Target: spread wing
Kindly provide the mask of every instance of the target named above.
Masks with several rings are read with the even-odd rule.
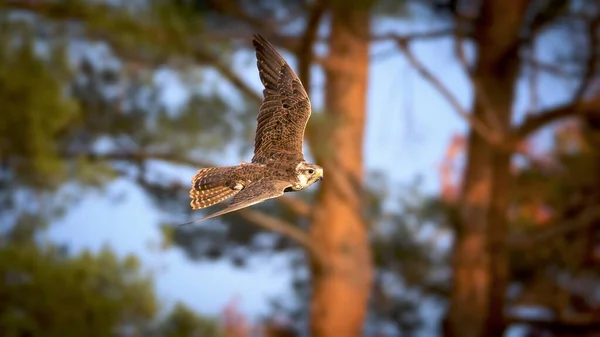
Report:
[[[259,35],[255,35],[253,42],[256,52],[259,75],[264,88],[263,92],[264,98],[257,119],[257,128],[255,138],[255,148],[252,162],[263,162],[273,157],[273,154],[284,152],[302,156],[302,146],[305,128],[311,113],[311,104],[307,93],[300,80],[288,64],[269,42]]]
[[[218,216],[244,208],[261,202],[265,200],[278,197],[284,194],[284,190],[292,184],[288,182],[277,180],[259,180],[249,185],[238,193],[231,201],[231,202],[226,208],[222,210],[207,216],[199,220],[204,220]]]

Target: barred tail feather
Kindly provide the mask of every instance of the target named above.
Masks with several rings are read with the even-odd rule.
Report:
[[[216,188],[215,190],[218,190],[218,192],[207,196],[200,194],[204,191],[193,190],[189,193],[192,200],[190,204],[193,210],[197,210],[211,206],[221,202],[231,197],[239,192],[239,191],[226,188]],[[213,190],[209,190],[212,192]]]
[[[189,194],[191,199],[190,206],[195,210],[208,207],[216,204],[234,195],[240,191],[232,189],[227,185],[228,179],[228,174],[234,167],[214,167],[210,168],[200,169],[192,180],[192,187]]]

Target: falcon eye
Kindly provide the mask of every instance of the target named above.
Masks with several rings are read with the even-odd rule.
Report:
[[[309,169],[308,172],[309,174],[313,174],[314,172],[314,170],[313,169]]]

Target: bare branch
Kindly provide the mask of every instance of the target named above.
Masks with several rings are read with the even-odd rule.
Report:
[[[563,68],[555,64],[546,63],[539,60],[535,58],[528,54],[529,55],[522,56],[522,62],[537,70],[540,70],[552,75],[560,77],[569,78],[575,78],[579,75],[573,72],[568,72]]]
[[[552,1],[544,1],[542,7],[536,6],[530,6],[530,9],[537,8],[536,13],[529,13],[529,15],[533,14],[528,29],[529,33],[524,42],[525,44],[530,43],[546,29],[552,25],[560,16],[564,19],[582,19],[579,17],[575,17],[570,14],[562,14],[568,12],[569,0],[554,0]]]
[[[383,42],[387,41],[407,43],[411,41],[418,40],[433,39],[447,37],[451,37],[455,34],[456,30],[453,28],[445,28],[447,29],[434,30],[426,32],[420,32],[405,34],[390,33],[379,35],[374,35],[370,37],[370,42]]]
[[[543,244],[547,241],[557,237],[561,237],[569,233],[589,228],[597,224],[596,220],[600,218],[600,209],[594,208],[592,207],[585,211],[573,221],[574,220],[568,220],[563,223],[549,227],[549,228],[533,235],[521,235],[512,237],[507,240],[507,246],[512,249],[525,249],[534,245]]]
[[[325,10],[324,1],[318,0],[310,7],[309,15],[306,21],[306,26],[302,35],[296,51],[296,55],[298,60],[298,76],[306,89],[310,96],[310,89],[312,85],[310,67],[313,60],[313,46],[318,36],[318,29]]]
[[[324,2],[321,0],[313,4],[312,10],[307,18],[308,22],[304,33],[299,36],[298,35],[278,34],[276,35],[268,30],[264,30],[265,34],[271,41],[276,46],[292,51],[297,51],[301,48],[308,46],[305,40],[307,33],[316,33],[312,39],[312,44],[317,43],[327,43],[330,37],[326,35],[318,35],[318,29],[317,21],[320,21],[326,9],[320,5]],[[447,29],[434,30],[426,32],[420,32],[404,34],[394,33],[386,33],[378,35],[372,35],[369,39],[370,42],[392,42],[403,41],[410,42],[420,40],[428,40],[447,37],[452,37],[455,32],[454,28],[445,28]],[[215,32],[210,38],[230,40],[232,38],[247,38],[246,34],[241,34],[237,35],[230,33]],[[466,38],[472,36],[471,32],[463,35]],[[263,31],[259,26],[257,29]],[[302,81],[304,79],[299,75]]]
[[[253,89],[247,84],[236,74],[231,70],[231,68],[221,63],[217,57],[206,50],[202,48],[197,47],[194,52],[196,58],[201,61],[210,64],[210,66],[214,68],[224,77],[228,80],[239,90],[254,101],[259,104],[263,98],[257,91]]]
[[[442,84],[440,80],[433,75],[420,61],[418,61],[410,49],[407,42],[399,39],[398,46],[405,55],[410,64],[432,85],[436,88],[462,118],[466,120],[473,129],[483,138],[491,144],[499,144],[501,139],[500,135],[496,131],[492,130],[460,105],[457,98],[453,95],[447,87]]]
[[[595,17],[588,25],[588,32],[589,46],[588,57],[586,63],[586,70],[581,80],[580,84],[574,94],[572,101],[577,102],[582,99],[585,95],[596,74],[597,68],[598,48],[599,42],[598,29],[600,26],[600,17]]]
[[[309,217],[311,212],[311,205],[300,198],[285,195],[277,199],[280,203],[288,208],[298,215],[305,217]]]
[[[263,17],[256,17],[244,11],[242,7],[230,1],[209,0],[212,7],[220,13],[235,18],[248,25],[255,30],[259,31],[273,43],[276,45],[281,46],[292,51],[297,44],[297,38],[278,33],[281,31],[281,26],[287,22],[280,22]]]
[[[457,27],[455,31],[454,38],[454,42],[455,52],[460,63],[466,74],[472,79],[472,69],[468,63],[464,48],[465,33],[463,27],[469,21],[462,16],[459,16],[456,18],[457,22]]]
[[[574,93],[573,97],[570,103],[556,107],[534,115],[530,115],[522,122],[520,126],[516,127],[512,133],[512,139],[517,142],[523,139],[548,124],[566,117],[575,116],[582,116],[596,114],[600,114],[600,99],[596,99],[588,101],[582,101],[597,72],[598,47],[600,43],[598,34],[598,30],[600,26],[600,18],[596,18],[589,22],[588,31],[588,37],[590,41],[590,49],[586,65],[586,70],[578,88]]]
[[[311,257],[320,267],[324,267],[326,262],[325,255],[322,251],[319,250],[317,246],[312,243],[308,234],[302,230],[291,224],[258,211],[247,208],[238,211],[242,217],[256,225],[281,234],[289,238],[297,243],[304,248],[309,253]]]
[[[534,111],[538,109],[539,101],[538,94],[539,68],[537,67],[530,67],[528,76],[527,77],[528,86],[529,94],[529,106],[527,109],[528,112]],[[534,49],[530,47],[530,53],[533,58]]]
[[[527,116],[524,121],[511,132],[512,134],[511,139],[516,142],[527,137],[541,128],[551,123],[567,117],[583,116],[588,115],[600,115],[600,98],[594,100],[572,103],[558,106],[554,108],[543,111],[536,114]]]
[[[600,321],[591,319],[582,315],[579,318],[576,314],[570,319],[562,318],[558,320],[549,320],[531,317],[525,317],[514,315],[509,316],[505,318],[508,324],[524,324],[536,327],[550,329],[553,331],[568,331],[569,334],[582,333],[600,332]]]
[[[469,77],[471,76],[472,72],[472,70],[467,60],[464,48],[463,40],[462,36],[457,34],[455,38],[455,52],[460,63],[462,67]]]
[[[176,164],[192,166],[197,168],[214,166],[212,163],[195,160],[184,156],[180,156],[172,153],[146,153],[142,151],[137,152],[121,152],[105,153],[83,152],[76,152],[62,153],[61,156],[68,158],[84,157],[93,161],[121,161],[140,162],[146,160],[156,160],[165,161]]]

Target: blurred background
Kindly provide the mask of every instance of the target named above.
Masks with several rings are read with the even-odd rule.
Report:
[[[392,336],[600,336],[600,4],[594,0],[231,0],[142,0],[134,1],[70,0],[2,0],[0,12],[0,336],[150,336],[189,337],[311,336],[315,337]],[[305,156],[325,168],[327,179],[305,190],[208,221],[182,227],[176,225],[201,217],[206,211],[190,212],[188,193],[191,179],[199,168],[251,160],[256,117],[262,94],[251,40],[258,32],[276,46],[302,80],[312,100],[313,112],[306,131]]]

